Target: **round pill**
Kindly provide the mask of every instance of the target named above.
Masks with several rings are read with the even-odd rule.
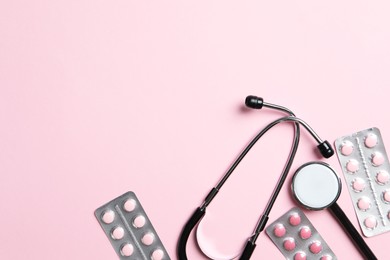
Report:
[[[353,173],[357,172],[359,168],[359,164],[357,160],[353,159],[352,159],[347,162],[346,167],[348,172]]]
[[[152,244],[154,241],[154,236],[153,234],[149,232],[150,233],[147,233],[143,236],[141,240],[143,244],[148,246]]]
[[[340,147],[340,152],[341,150],[342,155],[347,156],[351,155],[354,149],[354,147],[352,143],[353,142],[347,141],[346,141],[342,143]]]
[[[294,256],[294,260],[306,260],[306,255],[305,253],[300,251],[301,252],[297,252]]]
[[[383,199],[385,203],[390,203],[390,190],[387,190],[383,192]]]
[[[309,247],[310,251],[314,254],[318,254],[319,253],[322,251],[322,245],[320,241],[315,241],[311,243]]]
[[[164,256],[164,254],[163,250],[159,249],[157,249],[152,253],[151,258],[153,260],[162,260]]]
[[[145,225],[146,221],[145,217],[141,215],[137,216],[133,221],[133,223],[134,227],[138,228],[142,228]]]
[[[375,166],[379,166],[383,164],[385,159],[384,160],[384,156],[379,152],[375,152],[372,156],[371,160],[373,165]]]
[[[293,238],[290,237],[286,239],[283,244],[284,248],[288,251],[290,251],[294,250],[296,246],[295,241]]]
[[[103,212],[102,217],[101,217],[103,222],[107,224],[109,224],[113,222],[115,218],[115,214],[114,211],[110,210],[107,210]]]
[[[123,245],[122,246],[120,250],[120,252],[122,256],[126,256],[127,257],[132,255],[134,251],[134,248],[132,244],[127,243]]]
[[[333,259],[332,256],[329,255],[325,255],[321,257],[320,260],[332,260]]]
[[[357,178],[353,180],[352,184],[352,188],[357,192],[362,192],[360,191],[364,190],[365,186],[366,186],[365,181],[361,178]]]
[[[301,222],[301,218],[298,213],[293,213],[290,217],[289,219],[289,223],[294,226],[296,226],[300,224]]]
[[[371,203],[369,198],[367,197],[363,197],[359,199],[357,203],[359,209],[363,211],[364,211],[368,210],[371,206]]]
[[[305,226],[301,228],[299,232],[300,237],[303,239],[307,239],[311,237],[312,233],[311,234],[311,229],[307,226]]]
[[[374,229],[377,225],[377,221],[375,217],[374,216],[371,216],[367,217],[364,221],[364,225],[369,229]]]
[[[390,178],[390,176],[388,172],[383,170],[382,170],[378,172],[376,176],[376,180],[379,184],[383,185],[388,183]]]
[[[371,148],[375,146],[376,146],[377,142],[378,142],[378,138],[375,134],[371,133],[369,134],[365,137],[365,138],[364,142],[366,147]]]
[[[112,230],[111,234],[112,238],[116,240],[119,240],[123,238],[124,236],[124,229],[121,227],[116,227]]]
[[[277,226],[276,224],[274,228],[273,232],[274,230],[274,235],[277,237],[282,237],[286,234],[286,230],[283,224],[277,224]]]
[[[136,205],[136,201],[133,199],[129,199],[124,203],[123,208],[128,212],[130,212],[134,210]]]

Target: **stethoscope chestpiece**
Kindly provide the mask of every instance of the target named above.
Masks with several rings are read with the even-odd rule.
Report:
[[[295,198],[301,205],[308,209],[317,210],[328,208],[338,220],[362,254],[365,259],[375,260],[377,258],[348,218],[336,202],[340,195],[341,191],[341,182],[335,171],[327,164],[322,162],[309,162],[298,168],[293,177],[292,184],[292,191]]]
[[[327,164],[323,162],[309,162],[298,168],[293,177],[292,182],[292,191],[295,198],[301,205],[308,209],[315,210],[320,210],[329,207],[336,202],[340,195],[341,191],[341,182],[335,171]]]

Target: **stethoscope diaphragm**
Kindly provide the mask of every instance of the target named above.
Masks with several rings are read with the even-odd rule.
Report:
[[[313,210],[319,210],[327,208],[336,202],[341,192],[341,182],[335,171],[327,164],[322,162],[309,162],[298,168],[293,177],[292,184],[292,191],[294,196],[299,203],[306,208]]]

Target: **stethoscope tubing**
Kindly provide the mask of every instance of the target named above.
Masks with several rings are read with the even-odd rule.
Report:
[[[365,259],[370,260],[376,260],[377,258],[369,247],[364,240],[360,234],[356,229],[344,212],[335,201],[329,208],[331,212],[335,217],[338,221],[340,225],[344,228],[347,233],[352,241],[353,241],[355,245],[359,250],[365,257]]]

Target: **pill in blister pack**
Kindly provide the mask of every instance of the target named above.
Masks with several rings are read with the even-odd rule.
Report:
[[[96,217],[118,255],[120,259],[125,259],[130,260],[134,259],[155,260],[170,260],[170,258],[155,230],[136,196],[133,192],[128,192],[98,208],[95,212]]]
[[[368,237],[380,234],[390,230],[390,166],[381,135],[378,128],[372,128],[339,138],[335,142],[336,150],[349,192],[354,205],[355,212],[364,235]]]
[[[300,209],[296,207],[290,210],[266,228],[266,232],[267,234],[285,257],[286,259],[295,260],[317,259],[324,260],[332,260],[337,259],[335,255],[308,219]]]

